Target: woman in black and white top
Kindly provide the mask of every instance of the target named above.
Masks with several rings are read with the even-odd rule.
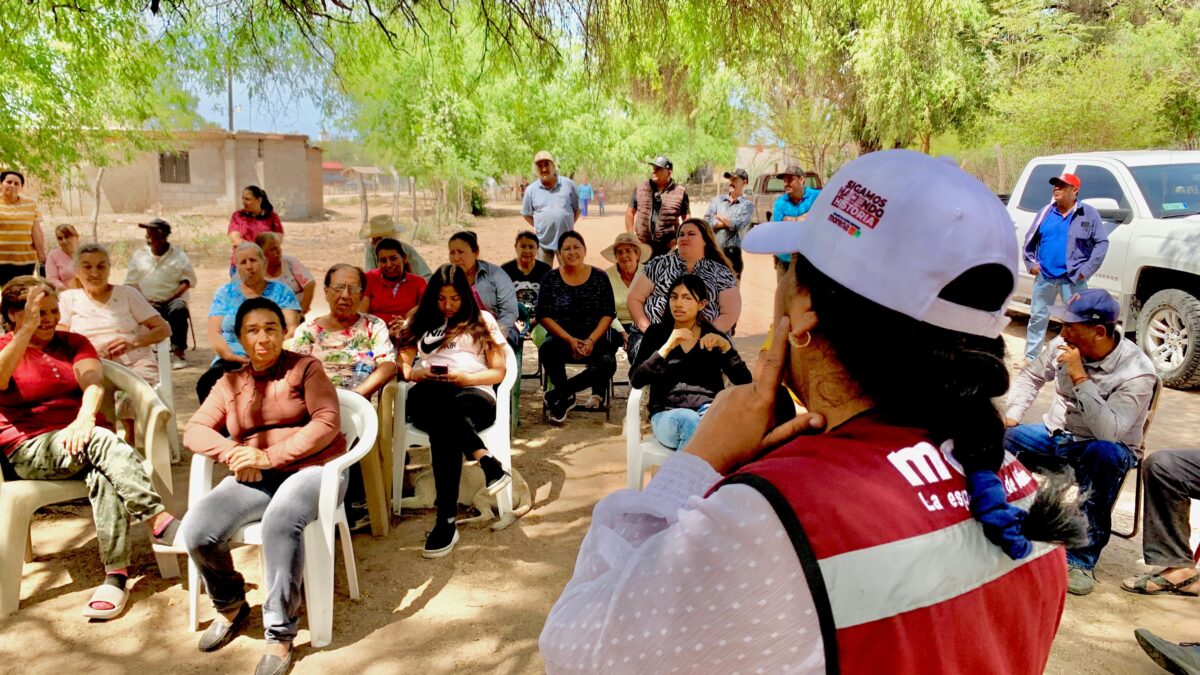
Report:
[[[506,487],[512,480],[498,461],[490,455],[478,433],[495,423],[496,401],[494,388],[505,376],[504,335],[493,317],[480,309],[465,273],[454,265],[443,265],[432,276],[412,321],[411,330],[401,346],[402,373],[406,380],[416,383],[408,394],[409,417],[414,425],[429,435],[436,492],[436,524],[428,535],[423,554],[427,558],[441,557],[450,553],[458,539],[455,523],[463,456],[470,461],[478,461],[484,473],[487,488],[494,493]]]
[[[628,298],[628,307],[634,323],[626,349],[633,359],[643,336],[650,325],[661,321],[668,313],[668,293],[673,282],[684,274],[694,274],[704,281],[710,300],[700,316],[718,331],[730,334],[739,317],[741,309],[741,297],[731,265],[716,242],[713,232],[703,220],[691,217],[679,226],[676,248],[669,253],[652,258],[643,267],[630,286]]]

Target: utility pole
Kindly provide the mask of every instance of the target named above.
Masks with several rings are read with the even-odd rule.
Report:
[[[227,129],[230,133],[234,131],[233,86],[232,69],[228,59],[226,64],[227,84],[227,104],[228,120]]]

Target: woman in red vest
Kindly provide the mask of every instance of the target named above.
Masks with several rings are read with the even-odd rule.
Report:
[[[1042,542],[1075,542],[1086,532],[1077,506],[1063,499],[1069,484],[1060,478],[1039,483],[1002,446],[1005,423],[991,401],[1008,388],[1003,346],[1004,309],[1016,281],[1017,247],[1006,210],[984,185],[949,163],[905,150],[863,155],[833,177],[801,228],[795,222],[759,224],[743,242],[747,253],[792,253],[793,265],[776,290],[776,339],[760,358],[756,381],[719,394],[686,448],[667,460],[644,492],[621,491],[598,503],[572,579],[548,617],[539,644],[549,672],[573,672],[1042,673],[1066,597],[1065,559],[1061,547]],[[787,420],[775,416],[781,382],[798,395],[810,412]]]

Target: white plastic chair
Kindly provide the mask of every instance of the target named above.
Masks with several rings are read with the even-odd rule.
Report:
[[[377,416],[373,406],[365,399],[354,392],[338,390],[341,413],[341,430],[347,441],[347,452],[323,465],[317,519],[308,524],[304,532],[304,583],[305,601],[312,646],[318,648],[326,646],[332,641],[335,552],[335,528],[340,534],[350,598],[356,600],[360,597],[352,544],[344,505],[339,499],[339,475],[361,459],[374,445],[378,429]],[[190,475],[189,507],[212,490],[214,461],[202,455],[194,455]],[[201,581],[196,564],[189,557],[189,624],[194,632],[199,627],[198,610]],[[235,545],[262,545],[261,522],[256,521],[241,528],[229,541]],[[186,515],[183,527],[187,527]]]
[[[19,605],[23,562],[32,562],[32,549],[29,537],[30,519],[38,509],[48,505],[87,497],[88,489],[84,480],[20,480],[8,482],[0,474],[0,618],[15,613]],[[169,443],[167,429],[175,425],[171,414],[148,384],[133,371],[119,364],[103,360],[102,365],[107,414],[112,418],[112,391],[119,390],[126,392],[132,403],[136,430],[143,443],[144,456],[143,467],[157,489],[173,494]],[[163,579],[179,577],[178,560],[170,550],[154,546],[155,556]]]
[[[158,343],[155,347],[157,354],[158,384],[153,388],[174,418],[175,412],[175,405],[173,393],[173,385],[170,338],[166,338]],[[167,430],[171,446],[171,463],[178,463],[181,459],[181,440],[179,435],[177,423],[171,423]]]
[[[624,426],[627,454],[627,488],[640,491],[644,484],[645,473],[650,467],[660,465],[675,452],[653,439],[653,435],[643,438],[641,427],[641,408],[643,388],[631,388],[627,404]]]
[[[496,393],[496,418],[494,424],[479,434],[490,453],[508,472],[512,472],[511,453],[511,407],[508,403],[512,390],[520,372],[514,351],[507,343],[504,347],[505,355],[505,375]],[[406,423],[406,398],[412,383],[401,383],[396,398],[395,412],[396,430],[393,450],[392,471],[392,499],[393,511],[397,516],[401,515],[401,503],[407,452],[410,447],[429,447],[429,436],[411,423]],[[498,517],[502,517],[512,511],[512,483],[497,494]]]

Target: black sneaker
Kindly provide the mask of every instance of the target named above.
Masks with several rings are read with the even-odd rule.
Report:
[[[431,532],[427,533],[427,540],[422,554],[424,558],[430,559],[443,557],[449,554],[460,538],[456,528],[454,520],[438,520]]]
[[[548,416],[551,422],[556,424],[560,424],[564,423],[568,412],[576,407],[576,396],[573,394],[563,397],[554,396],[552,393],[547,395],[548,409]]]
[[[490,494],[495,494],[512,483],[510,474],[504,470],[500,462],[490,455],[486,455],[477,460],[485,476],[485,486]]]

